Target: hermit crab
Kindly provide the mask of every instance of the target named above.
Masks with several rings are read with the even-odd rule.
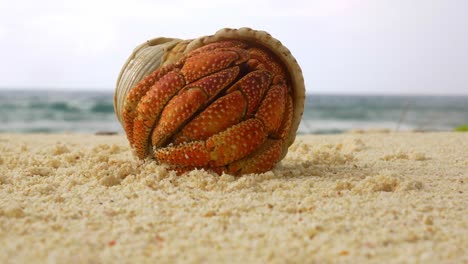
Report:
[[[168,38],[158,38],[150,40],[136,48],[121,70],[114,95],[114,106],[117,117],[124,129],[129,142],[138,157],[142,159],[149,158],[168,165],[180,173],[195,169],[211,170],[219,174],[226,173],[237,175],[252,173],[260,173],[270,170],[286,155],[288,148],[293,142],[303,113],[305,93],[304,81],[300,67],[290,51],[268,33],[247,28],[238,29],[221,29],[213,35],[187,40]]]

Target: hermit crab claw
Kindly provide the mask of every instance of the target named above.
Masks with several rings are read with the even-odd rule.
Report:
[[[130,144],[140,159],[150,158],[169,165],[178,172],[185,172],[194,169],[202,169],[211,170],[217,173],[229,173],[235,175],[264,172],[273,168],[287,153],[288,148],[294,141],[304,108],[305,92],[304,79],[299,65],[288,49],[266,32],[248,28],[232,29],[225,28],[220,30],[213,35],[187,40],[168,38],[156,38],[137,47],[122,68],[118,79],[114,97],[114,108],[117,116],[125,131]]]

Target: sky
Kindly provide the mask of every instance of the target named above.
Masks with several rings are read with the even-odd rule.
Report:
[[[238,0],[234,1],[200,0],[141,1],[99,0],[67,1],[63,0],[0,0],[0,89],[46,89],[112,91],[121,67],[136,45],[155,37],[193,38],[211,34],[224,27],[236,28],[245,26],[267,31],[289,48],[302,67],[308,93],[389,94],[468,95],[468,15],[468,1],[462,0],[307,0],[302,1],[286,0]]]

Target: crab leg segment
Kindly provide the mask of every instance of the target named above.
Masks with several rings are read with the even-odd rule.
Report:
[[[277,131],[283,119],[283,115],[284,113],[287,88],[285,85],[274,85],[268,91],[257,112],[255,116],[262,121],[265,127],[267,134],[271,134]]]
[[[235,66],[206,77],[186,86],[182,91],[169,102],[162,112],[160,119],[153,131],[152,138],[152,143],[153,147],[160,147],[185,123],[203,106],[224,89],[236,78],[239,72],[239,67]]]
[[[147,156],[149,144],[148,140],[152,129],[157,119],[167,102],[184,86],[185,82],[183,76],[175,70],[162,77],[159,81],[155,83],[151,89],[142,99],[138,105],[137,114],[134,122],[133,133],[133,139],[134,147],[139,158],[144,158]]]
[[[252,152],[260,146],[266,139],[266,134],[264,130],[262,122],[257,119],[253,118],[242,122],[222,132],[211,137],[207,140],[206,147],[210,152],[211,166],[222,166],[244,157]]]
[[[292,98],[287,94],[288,86],[282,85],[273,85],[267,93],[256,114],[256,118],[261,120],[269,137],[280,138],[280,140],[268,139],[263,145],[248,156],[242,159],[236,161],[228,165],[225,171],[234,175],[263,172],[272,169],[279,159],[282,151],[282,146],[285,135],[285,131],[289,131],[292,111]]]
[[[204,141],[193,141],[179,146],[162,148],[157,150],[154,154],[156,159],[162,162],[172,165],[176,165],[184,167],[190,166],[191,167],[202,167],[208,165],[210,158],[210,154],[208,150]]]
[[[235,79],[239,74],[240,70],[238,66],[235,66],[218,72],[209,76],[203,78],[191,84],[187,85],[185,89],[188,89],[197,87],[202,89],[207,95],[211,99],[218,95],[222,91],[230,85]]]
[[[231,126],[240,122],[244,116],[247,105],[247,103],[240,91],[235,91],[218,99],[197,116],[190,122],[175,136],[174,140],[175,144],[199,140],[205,140],[211,136],[225,130]]]
[[[185,90],[180,94],[174,97],[167,105],[164,109],[161,115],[161,118],[157,124],[152,134],[152,147],[161,147],[174,132],[180,126],[202,106],[206,102],[207,98],[206,94],[199,88],[193,88],[191,89]]]
[[[245,48],[246,44],[242,42],[234,40],[225,40],[227,41],[222,41],[208,44],[199,48],[196,49],[191,52],[190,51],[190,56],[193,56],[201,53],[206,52],[212,51],[216,49],[235,48]]]
[[[282,140],[274,140],[268,139],[262,146],[249,156],[243,159],[236,161],[231,164],[227,166],[227,173],[235,175],[245,174],[252,173],[259,173],[267,171],[272,169],[280,158],[281,153],[282,149]]]
[[[248,54],[240,54],[243,53],[248,53],[244,50],[240,49],[225,49],[221,50],[215,50],[213,51],[200,53],[196,55],[190,56],[187,58],[180,72],[185,76],[185,80],[190,83],[203,77],[227,68],[234,65],[237,65],[245,61],[245,59],[248,59]],[[241,58],[245,58],[244,61],[238,59]]]
[[[260,70],[249,73],[241,79],[228,90],[228,93],[237,90],[241,91],[246,98],[247,102],[247,111],[246,116],[251,118],[256,111],[262,99],[265,92],[268,88],[270,84],[271,80],[271,75],[268,71]]]
[[[268,88],[271,75],[265,71],[255,71],[248,74],[235,83],[232,87],[228,89],[228,94],[220,98],[210,105],[183,128],[180,133],[176,135],[174,140],[176,144],[194,140],[204,140],[211,136],[216,134],[238,123],[246,118],[250,118],[256,110],[262,99],[264,93]]]
[[[242,122],[220,133],[209,138],[206,142],[202,141],[196,141],[176,146],[159,149],[155,151],[155,158],[162,163],[167,163],[172,165],[193,166],[223,166],[246,156],[263,144],[266,139],[266,135],[264,131],[262,122],[254,118]]]
[[[271,54],[264,50],[254,47],[249,49],[250,58],[247,63],[251,69],[263,69],[268,71],[272,73],[274,77],[273,80],[273,84],[277,84],[285,82],[286,73],[284,69],[278,62],[278,61],[273,58]]]
[[[122,117],[125,131],[128,139],[132,146],[134,141],[133,134],[133,130],[134,120],[137,115],[137,107],[139,102],[158,80],[176,67],[172,63],[170,65],[164,66],[150,74],[137,84],[129,93],[124,104],[124,108]]]

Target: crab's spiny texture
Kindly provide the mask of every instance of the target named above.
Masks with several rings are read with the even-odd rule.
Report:
[[[206,147],[205,141],[194,141],[185,144],[174,147],[170,147],[162,148],[158,150],[154,154],[157,160],[163,161],[171,165],[176,165],[184,167],[189,166],[194,168],[206,166],[209,162],[210,155],[209,151]]]
[[[247,103],[240,91],[235,91],[220,98],[208,107],[191,121],[175,136],[174,140],[175,144],[179,144],[183,142],[188,142],[196,140],[205,140],[211,136],[220,132],[241,121],[245,115]]]
[[[170,64],[155,71],[146,77],[135,86],[129,93],[125,101],[123,114],[123,118],[124,128],[126,132],[129,141],[132,146],[133,144],[133,130],[134,120],[137,115],[136,108],[142,99],[155,82],[159,80],[163,76],[175,68],[175,64]]]
[[[280,126],[283,119],[283,115],[285,108],[286,95],[287,89],[285,85],[273,85],[267,93],[258,110],[256,114],[256,118],[260,119],[265,127],[267,134],[272,135],[277,132]]]
[[[206,142],[206,146],[210,153],[211,166],[222,166],[244,157],[259,147],[265,141],[267,136],[264,130],[263,124],[257,119],[253,118],[242,122],[224,131],[209,138]]]
[[[205,77],[193,83],[188,85],[176,96],[174,96],[164,109],[160,116],[159,122],[157,123],[152,135],[152,143],[153,147],[161,147],[171,135],[172,135],[203,106],[232,82],[237,76],[239,72],[239,68],[236,66]]]
[[[239,54],[238,51],[246,52],[244,50],[236,49],[230,50],[224,49],[222,50],[216,50],[208,52],[198,54],[193,56],[189,56],[186,60],[184,65],[181,70],[181,71],[185,78],[188,83],[210,74],[226,68],[234,64],[243,63],[239,59],[247,56],[244,54]]]
[[[197,49],[193,51],[192,51],[190,55],[192,56],[196,55],[200,53],[204,53],[218,49],[229,48],[238,48],[243,49],[247,47],[246,43],[245,43],[241,41],[234,40],[230,40],[228,41],[224,41],[212,43],[208,44]]]
[[[254,47],[249,49],[250,60],[248,62],[251,68],[264,69],[272,73],[275,78],[273,80],[273,84],[278,84],[286,81],[285,78],[287,75],[284,68],[271,54],[264,50],[257,47]]]
[[[229,89],[228,92],[231,92],[235,90],[240,90],[244,95],[247,101],[247,111],[246,116],[249,117],[253,116],[257,109],[259,104],[261,101],[265,92],[268,88],[270,84],[271,80],[271,75],[268,71],[260,70],[255,71],[251,72],[246,75]]]
[[[258,44],[235,40],[226,40],[207,44],[186,54],[176,63],[167,65],[155,71],[135,86],[127,96],[124,111],[124,126],[130,142],[140,158],[153,157],[159,162],[168,164],[178,172],[185,172],[192,169],[205,169],[220,173],[242,174],[264,172],[273,168],[280,159],[286,138],[290,131],[293,114],[292,90],[290,86],[290,77],[282,63],[274,54]]]
[[[203,90],[210,99],[217,95],[230,84],[232,83],[239,74],[240,70],[238,66],[236,66],[226,69],[205,77],[199,80],[188,85],[185,89],[195,88],[199,88]]]
[[[282,141],[280,140],[274,140],[268,139],[263,145],[249,156],[244,159],[239,160],[234,162],[227,167],[227,172],[235,175],[249,173],[259,173],[267,171],[272,169],[276,163],[276,161],[280,158]]]
[[[208,165],[215,166],[223,166],[240,159],[246,156],[262,145],[266,138],[262,123],[257,119],[253,118],[242,122],[222,132],[211,137],[206,141],[191,142],[187,144],[183,144],[173,147],[158,149],[155,153],[155,157],[162,162],[172,165],[197,166],[204,166]]]
[[[161,117],[152,134],[152,145],[156,148],[163,145],[168,138],[189,118],[200,108],[207,99],[206,94],[199,88],[193,88],[191,89],[185,90],[180,94],[174,97],[167,105],[161,114]]]
[[[134,121],[133,134],[133,144],[139,157],[146,157],[148,150],[148,138],[155,123],[164,107],[171,98],[184,86],[185,82],[183,76],[175,70],[165,75],[151,87],[150,91],[143,97],[137,107],[137,115]]]

